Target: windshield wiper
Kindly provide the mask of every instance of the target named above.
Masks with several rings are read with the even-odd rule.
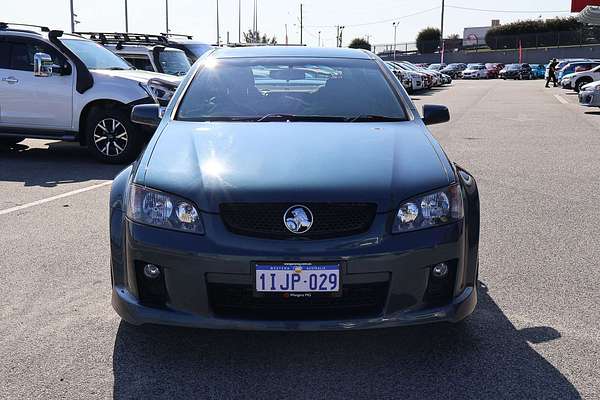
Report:
[[[391,122],[404,121],[404,118],[397,117],[393,117],[381,115],[369,114],[362,114],[353,117],[349,117],[344,120],[347,122]]]
[[[346,119],[344,117],[336,116],[309,115],[283,114],[281,113],[271,113],[258,118],[255,122],[276,121],[305,121],[310,122],[315,121],[338,122],[342,122]]]

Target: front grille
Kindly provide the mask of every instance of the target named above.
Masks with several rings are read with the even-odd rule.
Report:
[[[282,294],[266,294],[260,297],[254,296],[253,289],[251,285],[212,283],[208,283],[208,295],[210,304],[213,311],[217,316],[222,317],[256,320],[319,320],[367,317],[375,317],[382,314],[389,287],[389,282],[376,282],[378,283],[344,285],[341,296],[334,296],[327,294],[314,294],[309,298],[286,297]]]
[[[220,207],[221,216],[227,229],[238,234],[249,236],[278,239],[297,238],[320,239],[331,238],[351,235],[365,232],[370,228],[376,213],[376,204],[368,203],[302,203],[313,213],[313,225],[309,231],[300,235],[292,234],[284,225],[284,214],[294,203],[222,203]]]

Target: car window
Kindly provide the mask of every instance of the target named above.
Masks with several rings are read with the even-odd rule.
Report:
[[[369,60],[345,59],[333,59],[273,58],[251,59],[210,59],[194,78],[180,105],[176,119],[197,121],[249,119],[257,120],[264,116],[276,114],[298,117],[313,117],[342,119],[368,115],[375,115],[398,119],[406,119],[402,103],[376,62]]]
[[[150,71],[154,71],[150,58],[147,56],[143,56],[135,55],[137,56],[129,55],[122,55],[123,58],[137,69],[141,70]]]
[[[88,69],[101,69],[114,70],[128,70],[132,68],[128,63],[121,58],[104,47],[94,42],[88,40],[72,39],[61,39],[62,43],[72,51],[77,56],[81,59]]]
[[[10,62],[9,64],[10,58],[10,45],[8,42],[4,42],[0,41],[0,68],[5,69],[9,68]]]
[[[52,47],[42,42],[38,41],[19,40],[12,42],[6,42],[8,49],[10,55],[6,58],[9,60],[8,65],[9,69],[25,71],[33,71],[33,61],[35,53],[45,53],[51,56],[55,64],[64,64],[64,58]]]
[[[186,74],[191,67],[190,63],[188,59],[183,51],[161,51],[158,56],[159,62],[161,66],[162,72],[167,74],[181,76]]]

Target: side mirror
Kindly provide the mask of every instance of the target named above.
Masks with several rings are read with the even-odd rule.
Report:
[[[131,121],[138,124],[156,127],[159,125],[162,117],[162,111],[160,105],[156,104],[143,104],[134,106],[131,113]]]
[[[449,112],[447,107],[439,105],[423,105],[423,122],[427,125],[442,123],[449,121],[450,117]]]
[[[34,53],[34,76],[39,77],[48,77],[52,75],[53,69],[53,61],[50,55],[43,53]]]

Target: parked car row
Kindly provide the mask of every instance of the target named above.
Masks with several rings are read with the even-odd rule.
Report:
[[[400,81],[409,94],[420,90],[429,89],[435,86],[439,86],[451,83],[452,81],[452,77],[439,71],[426,68],[411,63],[406,61],[392,62],[394,61],[387,61],[385,62],[388,67]]]
[[[565,89],[571,89],[576,92],[580,92],[584,86],[600,79],[600,71],[599,73],[600,60],[588,59],[572,59],[568,60],[560,60],[556,68],[556,73],[557,79],[561,87]]]
[[[498,78],[507,79],[535,79],[544,77],[545,65],[539,64],[518,63],[516,64],[488,63],[454,63],[450,64],[436,63],[428,65],[427,69],[441,72],[449,76],[453,79],[494,79]]]

